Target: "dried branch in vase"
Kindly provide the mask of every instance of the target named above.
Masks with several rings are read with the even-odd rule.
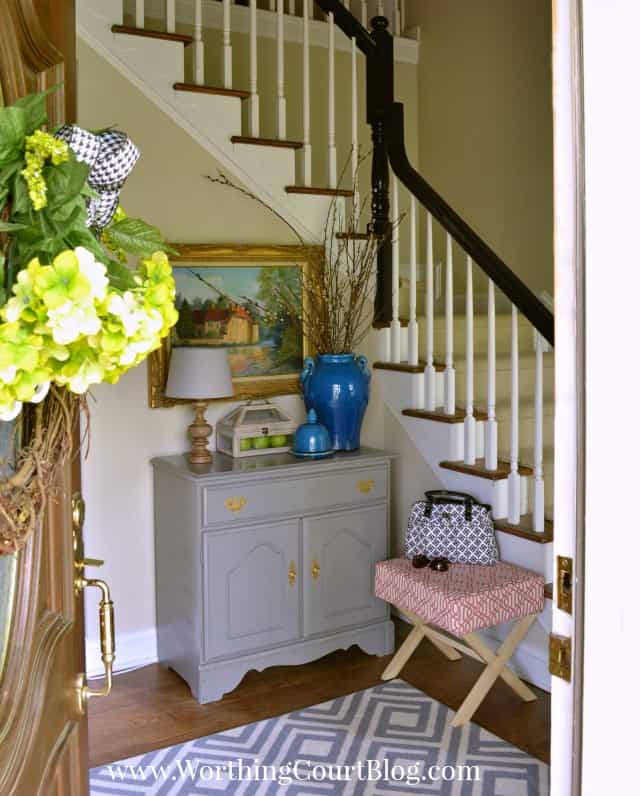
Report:
[[[353,353],[368,334],[373,318],[373,301],[375,293],[378,253],[385,240],[371,233],[364,239],[351,234],[365,228],[363,208],[368,208],[369,197],[347,204],[342,198],[333,197],[324,224],[324,256],[318,261],[315,247],[309,246],[309,260],[311,265],[298,288],[278,288],[277,297],[281,304],[282,310],[308,339],[313,350],[320,354]],[[253,199],[269,210],[292,230],[302,245],[306,245],[296,229],[281,215],[265,202],[219,173],[218,177],[206,176],[209,181],[231,188]],[[357,185],[361,167],[369,156],[359,156],[355,176]],[[390,234],[394,234],[404,215],[392,221]],[[345,174],[350,164],[348,160],[338,183],[342,186]]]

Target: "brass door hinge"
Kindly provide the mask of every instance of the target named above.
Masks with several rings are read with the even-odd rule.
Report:
[[[573,559],[568,557],[561,556],[557,556],[556,561],[556,587],[555,591],[557,604],[557,608],[571,615],[573,607]]]
[[[549,671],[552,675],[560,678],[571,683],[572,651],[571,638],[557,635],[552,633],[549,638]]]

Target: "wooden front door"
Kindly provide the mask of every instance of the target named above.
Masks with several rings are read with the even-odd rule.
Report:
[[[72,523],[72,497],[80,488],[78,456],[62,472],[54,494],[50,497],[44,522],[12,563],[14,568],[13,588],[0,595],[4,599],[5,629],[4,655],[0,657],[0,792],[3,796],[47,794],[74,796],[88,793],[87,716],[78,691],[84,671],[84,630],[82,595],[74,592],[74,543]],[[7,105],[26,94],[55,85],[62,85],[50,98],[49,113],[52,126],[75,118],[75,0],[1,0],[0,5],[0,80],[3,102]]]

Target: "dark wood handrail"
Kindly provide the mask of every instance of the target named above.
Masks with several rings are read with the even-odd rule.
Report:
[[[545,305],[462,218],[447,203],[412,166],[408,158],[405,145],[404,110],[402,103],[394,103],[392,112],[385,124],[385,130],[391,167],[396,176],[486,274],[550,344],[554,343],[554,315]]]
[[[372,22],[373,31],[369,33],[339,0],[315,0],[325,13],[333,13],[335,23],[349,38],[355,38],[357,45],[366,57],[368,82],[374,82],[375,86],[367,85],[367,119],[373,130],[372,221],[368,229],[388,241],[381,247],[378,264],[378,295],[376,299],[376,318],[383,321],[389,320],[391,298],[390,271],[390,249],[387,232],[390,228],[388,192],[388,160],[395,175],[406,188],[441,225],[549,343],[554,345],[554,315],[547,307],[411,165],[405,148],[404,112],[403,105],[394,101],[393,94],[394,71],[393,38],[388,31],[388,20],[382,17],[375,17]]]

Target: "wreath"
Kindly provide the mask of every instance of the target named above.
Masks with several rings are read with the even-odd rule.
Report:
[[[128,217],[119,204],[119,191],[141,154],[125,134],[117,130],[87,131],[71,124],[47,133],[46,94],[33,94],[0,111],[0,426],[6,436],[6,424],[12,422],[13,455],[4,464],[4,478],[0,482],[0,552],[19,551],[37,526],[60,469],[72,453],[74,430],[79,411],[87,412],[85,396],[92,384],[116,383],[122,374],[141,362],[159,346],[177,320],[174,279],[161,231],[140,219]],[[132,256],[140,259],[135,269],[126,265]]]

